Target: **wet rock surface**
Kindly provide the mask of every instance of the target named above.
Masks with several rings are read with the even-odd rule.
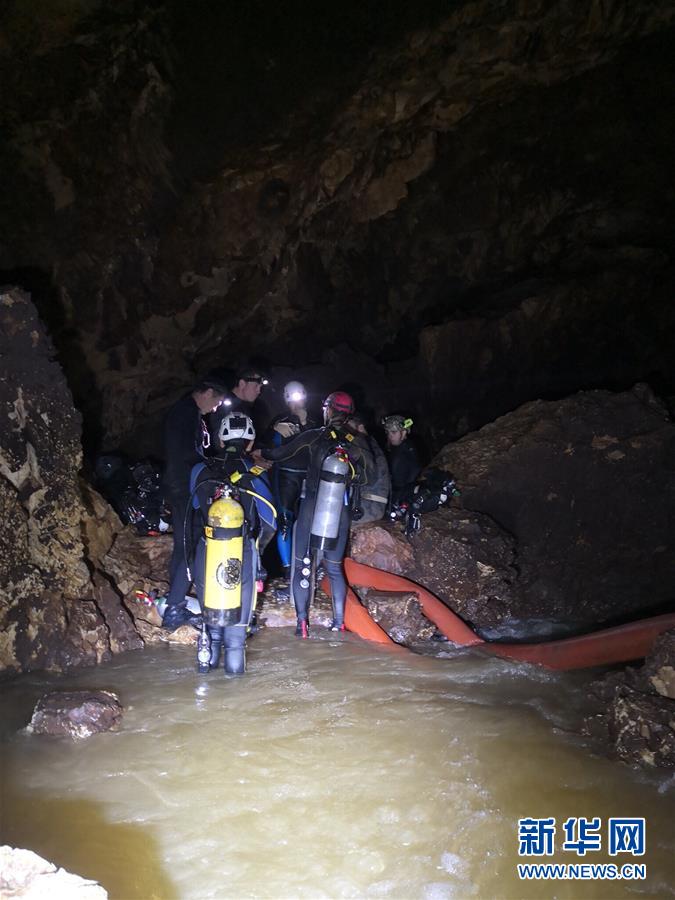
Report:
[[[371,616],[396,643],[406,646],[410,646],[418,642],[429,640],[435,632],[435,627],[423,614],[416,594],[388,591],[365,590],[359,594]]]
[[[76,900],[106,900],[108,893],[101,885],[76,875],[56,866],[29,850],[2,846],[0,850],[0,895],[7,900],[11,898],[25,898],[35,900],[48,897],[57,900],[69,898]]]
[[[264,590],[258,597],[256,608],[257,619],[259,627],[296,627],[297,617],[294,604],[291,600],[283,599],[276,594],[278,589],[288,590],[288,580],[283,578],[272,578],[265,585]],[[314,600],[309,611],[309,617],[310,625],[329,626],[333,618],[330,598],[319,585],[316,590]]]
[[[353,533],[350,554],[358,562],[403,575],[427,588],[478,630],[498,627],[521,615],[525,605],[518,588],[518,573],[515,567],[515,540],[487,516],[455,507],[422,515],[422,526],[419,532],[406,539],[399,524],[381,524],[365,525]]]
[[[673,677],[675,670],[675,631],[670,631],[658,637],[642,667],[611,673],[591,686],[592,693],[598,704],[598,712],[586,718],[583,728],[585,733],[595,739],[599,747],[631,765],[665,768],[675,768],[675,695]]]
[[[90,691],[54,692],[43,696],[37,703],[27,730],[34,734],[58,736],[67,736],[76,740],[87,738],[96,733],[115,730],[119,727],[123,713],[123,708],[118,698],[113,692],[102,690]]]

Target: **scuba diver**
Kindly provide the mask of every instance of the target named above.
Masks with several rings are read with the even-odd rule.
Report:
[[[408,438],[414,420],[405,418],[401,415],[396,414],[385,417],[382,422],[387,438],[387,455],[391,476],[391,503],[392,507],[409,500],[422,467],[420,463],[415,445]]]
[[[336,390],[323,403],[324,427],[309,430],[297,435],[280,447],[254,451],[254,458],[292,464],[307,471],[306,483],[293,533],[293,554],[291,580],[291,590],[297,616],[296,635],[307,639],[309,632],[308,612],[313,593],[317,566],[321,555],[330,581],[333,606],[333,620],[330,627],[333,631],[344,631],[344,610],[347,587],[342,565],[351,519],[359,517],[358,503],[351,488],[357,489],[360,483],[368,483],[373,465],[372,457],[363,440],[348,429],[347,420],[354,412],[354,404],[350,395]]]
[[[224,670],[227,675],[242,675],[245,671],[245,642],[255,607],[255,601],[265,575],[260,562],[262,552],[276,531],[276,516],[271,489],[264,470],[254,464],[248,454],[254,444],[255,432],[251,419],[243,413],[229,413],[221,419],[218,436],[217,456],[195,466],[191,476],[192,506],[200,511],[206,525],[195,555],[195,582],[203,613],[204,622],[198,644],[198,670],[203,673],[218,667],[221,651],[224,646]]]
[[[292,546],[292,532],[303,482],[307,473],[306,467],[302,468],[297,460],[291,460],[287,462],[275,464],[272,471],[272,478],[278,515],[277,547],[285,578],[290,578]],[[304,386],[299,381],[292,381],[284,386],[284,398],[288,411],[280,414],[271,422],[264,442],[266,446],[278,447],[283,445],[296,435],[317,427],[319,423],[309,416],[306,406],[307,396]],[[283,588],[276,592],[278,599],[289,600],[289,594]]]

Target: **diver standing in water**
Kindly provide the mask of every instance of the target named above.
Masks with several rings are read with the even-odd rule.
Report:
[[[303,483],[307,473],[306,464],[304,468],[297,457],[291,460],[275,464],[272,473],[272,483],[274,488],[278,517],[277,546],[284,575],[290,579],[292,552],[292,533]],[[288,409],[276,417],[270,424],[265,445],[275,447],[283,446],[291,439],[297,435],[318,426],[318,422],[309,416],[307,409],[307,395],[304,387],[299,381],[291,381],[284,386],[284,400]],[[288,599],[288,592],[277,590],[277,599]]]
[[[296,436],[283,446],[256,451],[254,457],[274,462],[290,462],[306,468],[307,475],[304,495],[301,500],[293,537],[292,593],[297,615],[296,635],[306,638],[309,633],[309,611],[316,565],[322,556],[331,587],[333,614],[331,630],[344,631],[344,610],[347,587],[342,565],[353,512],[350,500],[350,486],[369,482],[372,457],[361,438],[347,429],[347,420],[354,411],[354,404],[350,395],[338,390],[327,397],[323,405],[325,427],[308,430]]]
[[[199,671],[207,671],[218,666],[222,647],[224,651],[224,670],[227,675],[242,675],[245,671],[245,643],[254,610],[258,590],[264,577],[259,557],[276,530],[276,513],[265,471],[255,465],[248,454],[253,445],[255,433],[251,419],[243,413],[228,413],[221,419],[218,436],[217,456],[195,466],[191,478],[193,506],[201,511],[205,524],[204,533],[198,544],[195,559],[195,581],[205,621],[198,647]]]

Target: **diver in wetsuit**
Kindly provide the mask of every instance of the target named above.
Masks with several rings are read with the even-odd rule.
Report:
[[[297,621],[296,635],[306,638],[309,632],[308,616],[310,600],[307,560],[317,545],[313,538],[316,513],[322,485],[333,485],[339,499],[332,512],[335,535],[319,549],[330,581],[333,604],[333,619],[330,630],[339,631],[344,630],[344,608],[347,588],[342,565],[352,514],[348,491],[352,484],[368,483],[369,470],[373,465],[372,456],[360,437],[347,429],[346,420],[355,411],[351,395],[339,391],[328,395],[323,405],[325,426],[300,433],[283,446],[255,451],[254,457],[275,462],[293,462],[299,467],[306,468],[307,474],[305,493],[301,500],[293,537],[293,563],[292,594],[296,609]],[[338,464],[345,459],[347,473],[344,477],[324,470],[325,464],[331,460]]]
[[[232,617],[237,620],[225,625],[214,624],[205,603],[205,575],[206,549],[204,536],[200,539],[195,556],[195,583],[210,637],[210,668],[218,667],[221,649],[224,645],[224,668],[227,675],[239,675],[245,673],[245,643],[255,604],[257,583],[265,577],[259,560],[264,549],[276,531],[276,513],[273,505],[271,489],[265,472],[255,465],[248,454],[253,445],[255,433],[251,419],[243,413],[228,413],[220,422],[217,448],[218,456],[201,463],[193,468],[191,480],[194,507],[201,511],[204,522],[208,522],[210,506],[226,487],[233,490],[235,499],[244,510],[243,546],[240,571],[241,591],[241,609]],[[226,569],[234,560],[225,558],[222,565]]]
[[[292,546],[292,532],[303,482],[307,473],[306,468],[301,468],[296,458],[275,464],[272,471],[272,481],[274,489],[278,516],[277,546],[285,577],[290,577]],[[319,423],[309,416],[306,406],[307,398],[305,388],[300,382],[290,381],[284,388],[284,399],[289,411],[280,414],[272,421],[268,430],[266,446],[281,447],[296,435],[317,427]],[[277,599],[288,599],[288,595],[285,591],[277,590]]]

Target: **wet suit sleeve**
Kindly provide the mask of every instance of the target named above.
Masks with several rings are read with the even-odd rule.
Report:
[[[294,458],[313,445],[320,435],[322,429],[306,431],[292,438],[279,447],[263,448],[261,454],[264,459],[274,462],[285,462]]]

